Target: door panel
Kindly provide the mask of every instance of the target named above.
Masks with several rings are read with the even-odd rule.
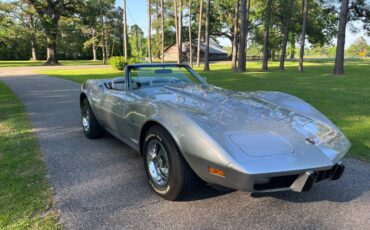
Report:
[[[126,91],[112,90],[111,91],[111,92],[105,96],[104,107],[107,112],[108,115],[106,119],[109,128],[114,134],[119,136],[119,138],[124,139],[122,140],[128,141],[127,132],[126,133],[127,127],[127,121],[128,105],[126,101],[127,95],[126,96]]]

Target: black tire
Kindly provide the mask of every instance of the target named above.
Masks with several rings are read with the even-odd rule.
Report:
[[[142,149],[143,153],[144,165],[147,175],[149,183],[151,187],[158,195],[167,200],[179,200],[185,198],[193,189],[196,185],[199,179],[192,170],[187,163],[178,149],[174,141],[169,133],[163,128],[159,126],[152,126],[148,131],[145,136]],[[164,148],[167,154],[168,166],[168,178],[167,182],[163,185],[158,184],[152,176],[149,170],[148,155],[150,154],[148,150],[149,145],[153,140],[159,142]]]
[[[86,137],[90,138],[91,139],[96,139],[101,137],[104,136],[105,132],[104,130],[98,122],[91,108],[89,101],[85,98],[82,103],[81,106],[81,116],[82,128]],[[84,116],[86,116],[85,112],[86,113],[88,113],[89,119],[88,119],[84,121]],[[86,124],[83,123],[85,122]]]

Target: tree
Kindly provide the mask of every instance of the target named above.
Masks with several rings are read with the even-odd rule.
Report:
[[[30,39],[31,49],[31,60],[37,61],[37,53],[36,49],[37,45],[37,35],[40,25],[39,20],[35,14],[35,12],[34,8],[27,3],[23,3],[19,1],[15,1],[8,4],[8,7],[3,7],[5,11],[9,16],[13,18],[14,21],[19,21],[25,29],[24,31]]]
[[[210,0],[206,0],[206,21],[205,38],[206,46],[205,50],[204,65],[204,71],[208,71],[210,70],[209,63],[209,54],[210,36]]]
[[[283,38],[283,42],[281,54],[280,61],[279,69],[283,71],[285,68],[286,51],[289,38],[289,33],[290,25],[292,14],[293,4],[292,0],[283,0],[283,5],[281,14],[282,16],[281,20],[282,22]]]
[[[308,12],[308,0],[303,0],[303,9],[302,14],[303,18],[302,27],[301,37],[300,50],[299,64],[298,71],[303,72],[304,70],[303,64],[304,52],[306,36],[306,28]]]
[[[37,16],[33,14],[34,10],[29,4],[23,4],[17,0],[13,2],[0,2],[0,59],[20,60],[23,59],[28,60],[34,57],[40,57],[41,54],[39,54],[41,49],[36,49],[42,47],[42,42],[39,40],[43,39],[42,33],[40,33],[42,29]]]
[[[125,60],[129,59],[128,58],[128,54],[127,37],[127,24],[126,7],[126,0],[123,0],[123,32],[124,48],[123,46]]]
[[[335,75],[344,75],[344,59],[345,43],[347,23],[353,20],[362,21],[364,24],[364,29],[370,30],[370,11],[369,2],[366,0],[355,0],[351,1],[351,6],[350,4],[350,0],[342,0],[340,9],[338,30],[336,54],[335,58],[334,71],[333,71]]]
[[[102,15],[101,14],[101,8],[103,7],[102,2],[98,2],[97,0],[88,0],[85,5],[82,9],[80,13],[80,15],[83,25],[87,27],[86,31],[88,31],[87,34],[88,32],[90,38],[84,43],[85,48],[87,48],[92,47],[93,59],[95,62],[97,59],[97,44],[99,35],[98,35],[97,31],[102,30],[101,25],[98,21],[100,21]]]
[[[212,6],[212,13],[210,17],[210,24],[211,36],[215,36],[219,37],[220,36],[229,39],[232,45],[231,49],[231,53],[233,53],[234,47],[235,23],[234,24],[235,18],[235,9],[237,5],[239,0],[213,0],[214,4]],[[239,37],[239,31],[240,24],[238,21],[237,29],[237,36]],[[238,8],[238,20],[240,19],[239,15],[240,13]],[[235,47],[237,51],[239,47]]]
[[[199,14],[198,27],[198,31],[197,48],[197,66],[199,67],[200,65],[201,43],[202,25],[203,11],[203,0],[200,0]]]
[[[183,21],[182,23],[183,15],[182,17],[183,11],[182,13],[183,7],[183,1],[181,0],[176,0],[174,1],[178,1],[176,5],[177,24],[177,43],[178,53],[177,64],[182,63],[182,29]]]
[[[345,46],[346,30],[346,26],[348,21],[347,17],[348,17],[349,8],[348,10],[349,4],[349,0],[342,0],[341,9],[339,19],[338,35],[337,42],[336,56],[335,59],[334,74],[340,75],[344,74],[344,50]]]
[[[100,16],[101,34],[101,46],[102,50],[103,64],[106,64],[107,62],[107,50],[106,35],[104,19],[104,15],[103,13],[104,11],[102,6],[100,9]]]
[[[164,63],[164,42],[165,42],[164,38],[165,34],[164,17],[164,4],[163,0],[161,0],[161,33],[162,31],[161,36],[161,62]]]
[[[36,12],[39,17],[47,38],[47,51],[48,55],[46,63],[51,65],[58,64],[56,45],[57,44],[58,28],[58,24],[61,16],[65,16],[67,17],[72,15],[79,8],[80,0],[57,0],[53,1],[37,0],[25,0],[33,6]]]
[[[346,51],[347,56],[352,57],[359,57],[363,58],[370,54],[370,47],[364,37],[360,36],[353,44],[352,43]]]
[[[192,39],[192,22],[191,24],[192,19],[191,14],[192,13],[191,8],[192,1],[190,0],[188,0],[188,7],[189,21],[188,25],[189,35],[189,65],[192,66],[193,66],[193,56]]]
[[[137,25],[135,24],[130,27],[129,34],[129,39],[130,47],[132,47],[132,56],[136,58],[136,59],[140,59],[144,56],[145,52],[146,51],[142,49],[145,48],[145,43],[144,33],[141,28]]]
[[[268,70],[269,49],[269,37],[271,22],[272,1],[273,0],[266,0],[265,20],[264,27],[263,54],[263,61],[262,70]]]
[[[240,16],[241,20],[240,29],[240,35],[239,48],[238,52],[239,52],[238,66],[238,70],[241,71],[245,71],[246,69],[246,44],[247,24],[247,0],[241,0],[240,9]]]
[[[151,0],[148,0],[148,28],[147,45],[149,47],[147,47],[149,62],[150,64],[152,61],[151,44]]]
[[[240,0],[237,0],[235,7],[234,20],[234,29],[233,33],[232,52],[232,69],[235,70],[237,69],[237,58],[238,50],[239,32],[238,28],[239,26],[239,14]]]

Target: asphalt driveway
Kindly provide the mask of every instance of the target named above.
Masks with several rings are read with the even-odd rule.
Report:
[[[61,212],[61,223],[68,229],[365,229],[370,227],[370,165],[356,160],[346,159],[347,171],[342,179],[334,182],[317,184],[312,191],[305,193],[284,192],[258,195],[242,192],[221,193],[213,190],[206,186],[199,187],[186,202],[171,202],[162,200],[152,192],[147,184],[141,157],[134,151],[114,138],[109,136],[98,140],[90,140],[85,138],[80,127],[79,96],[79,85],[65,80],[36,75],[26,69],[16,72],[9,70],[0,69],[0,80],[5,82],[20,98],[25,104],[45,157],[52,186],[55,193],[56,206]]]

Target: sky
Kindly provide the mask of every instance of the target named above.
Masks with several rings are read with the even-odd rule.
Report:
[[[147,33],[147,28],[148,30],[147,23],[148,25],[147,10],[147,0],[126,0],[127,8],[127,20],[129,25],[130,25],[136,24],[140,26],[146,35]],[[347,49],[358,37],[363,36],[368,42],[369,45],[370,43],[370,37],[366,36],[365,32],[362,29],[360,32],[356,33],[352,33],[349,29],[350,26],[347,26],[346,47]],[[229,39],[218,39],[222,46],[231,46]],[[122,0],[117,0],[115,5],[118,5],[122,7]],[[354,23],[357,27],[361,27],[359,23]],[[336,39],[332,40],[335,44],[336,40]]]

